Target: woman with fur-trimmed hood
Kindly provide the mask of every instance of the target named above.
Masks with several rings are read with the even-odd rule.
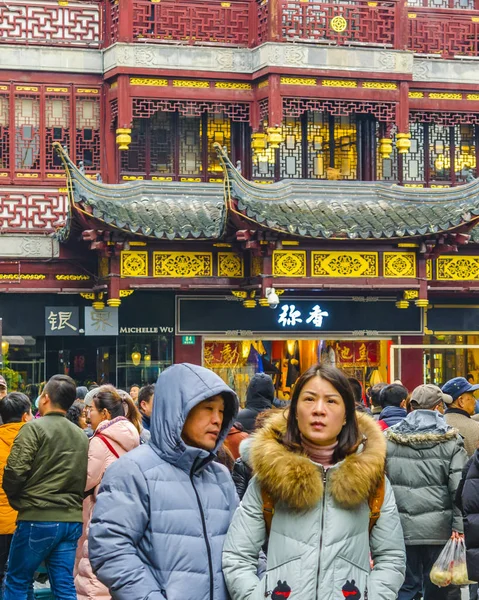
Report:
[[[384,476],[386,444],[383,434],[370,416],[356,413],[354,398],[346,376],[336,368],[317,364],[304,373],[296,383],[289,411],[273,415],[253,437],[250,450],[251,462],[255,475],[229,529],[223,552],[223,567],[225,578],[232,600],[258,600],[266,598],[297,598],[303,600],[364,600],[368,596],[370,600],[395,600],[404,578],[405,568],[405,551],[402,531],[392,490],[388,481],[379,518],[369,534],[370,516],[369,499],[374,496]],[[267,537],[264,507],[268,507],[268,496],[274,505],[269,538],[266,576],[260,581],[256,573],[259,552]],[[370,552],[375,566],[370,570]]]

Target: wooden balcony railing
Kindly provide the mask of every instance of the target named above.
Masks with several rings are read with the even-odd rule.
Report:
[[[163,0],[156,2],[149,0],[107,0],[106,27],[110,43],[119,42],[138,42],[253,47],[268,41],[380,47],[410,50],[422,54],[437,54],[445,57],[464,56],[479,56],[479,9],[479,0],[442,0],[441,8],[429,8],[423,5],[433,0],[411,0],[409,7],[405,0],[230,0]]]
[[[102,18],[103,13],[101,0],[67,2],[62,5],[57,1],[35,1],[9,0],[0,4],[0,43],[28,45],[51,45],[85,47],[100,47],[103,41]]]

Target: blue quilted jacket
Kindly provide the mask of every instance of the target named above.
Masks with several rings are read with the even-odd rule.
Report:
[[[156,385],[151,426],[151,441],[123,456],[107,469],[98,495],[90,529],[89,544],[90,561],[97,576],[109,589],[113,600],[228,600],[221,568],[223,542],[237,505],[237,498],[231,476],[223,466],[213,461],[214,453],[185,445],[181,438],[181,432],[187,416],[192,408],[211,396],[222,394],[225,401],[225,417],[217,447],[223,442],[239,408],[236,394],[214,373],[204,368],[189,364],[173,365],[161,374]]]

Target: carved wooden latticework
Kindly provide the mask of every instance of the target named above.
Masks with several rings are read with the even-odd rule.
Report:
[[[63,3],[55,2],[41,2],[18,0],[11,0],[0,4],[0,42],[11,44],[27,44],[100,47],[102,41],[102,13],[101,2],[67,2]]]
[[[250,103],[238,103],[215,102],[184,100],[169,100],[159,99],[133,98],[133,117],[140,118],[149,118],[158,111],[173,112],[177,112],[184,116],[201,116],[204,112],[211,113],[222,113],[233,121],[242,122],[249,122],[250,118]]]
[[[353,2],[327,2],[292,0],[281,0],[282,8],[282,31],[283,39],[290,41],[296,40],[317,42],[322,41],[333,42],[340,44],[355,42],[367,43],[371,45],[390,46],[394,45],[396,2],[368,2],[364,0],[357,0]]]
[[[297,117],[308,111],[314,111],[327,112],[334,116],[343,116],[355,113],[373,114],[379,121],[389,122],[393,122],[395,118],[396,103],[392,102],[359,101],[339,100],[324,100],[312,98],[283,98],[283,108],[285,116]]]

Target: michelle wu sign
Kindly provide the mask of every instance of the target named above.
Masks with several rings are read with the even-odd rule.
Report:
[[[371,296],[343,297],[318,296],[311,298],[282,296],[279,306],[274,310],[268,307],[244,308],[242,302],[230,297],[220,296],[199,296],[193,297],[177,296],[177,335],[222,335],[245,336],[271,334],[303,336],[336,333],[363,337],[368,336],[422,333],[422,310],[411,304],[407,310],[396,309],[396,297],[375,297]]]
[[[118,308],[106,307],[101,310],[96,310],[91,307],[85,307],[85,335],[90,336],[101,336],[118,335],[119,326],[118,313]]]
[[[79,308],[68,306],[66,307],[62,306],[49,307],[45,307],[45,336],[74,336],[79,335],[80,324],[79,319]]]

